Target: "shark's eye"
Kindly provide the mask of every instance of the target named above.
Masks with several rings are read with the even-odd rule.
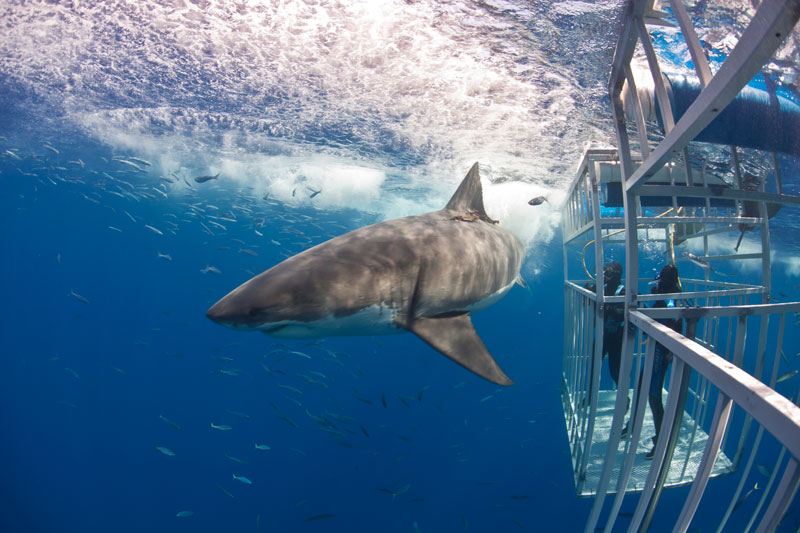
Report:
[[[251,317],[255,317],[259,315],[259,310],[256,308],[250,308],[249,312],[248,310],[248,315]]]

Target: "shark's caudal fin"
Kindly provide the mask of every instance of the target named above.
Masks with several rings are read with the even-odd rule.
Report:
[[[478,162],[475,162],[444,209],[466,212],[475,211],[477,215],[486,216],[483,201]]]
[[[415,319],[408,325],[408,329],[444,355],[487,380],[500,385],[512,385],[513,381],[505,374],[494,360],[475,331],[468,314],[465,313],[453,316],[422,318]],[[477,164],[473,168],[477,172]]]

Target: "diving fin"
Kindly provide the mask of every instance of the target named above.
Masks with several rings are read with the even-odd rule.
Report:
[[[475,330],[467,313],[462,314],[419,318],[412,320],[407,328],[435,349],[452,360],[485,379],[494,383],[505,386],[512,385],[513,381],[505,374],[489,353]]]

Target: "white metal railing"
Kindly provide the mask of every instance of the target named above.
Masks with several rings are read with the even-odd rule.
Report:
[[[658,59],[646,23],[662,16],[653,12],[654,0],[632,0],[627,3],[609,82],[609,92],[616,123],[618,153],[584,158],[570,191],[564,213],[565,309],[564,398],[577,487],[583,482],[592,448],[602,344],[603,305],[617,300],[583,288],[584,280],[568,275],[576,246],[595,247],[594,273],[602,272],[604,240],[624,224],[626,285],[626,323],[618,388],[602,471],[595,485],[595,500],[586,525],[587,533],[596,530],[607,493],[617,492],[604,527],[610,533],[635,470],[647,399],[651,376],[656,343],[674,353],[664,417],[653,457],[629,531],[648,530],[666,479],[678,464],[680,480],[688,473],[689,450],[683,458],[676,454],[677,441],[685,430],[691,444],[700,433],[707,436],[697,468],[691,474],[692,486],[673,531],[685,531],[694,516],[709,478],[726,450],[734,471],[744,462],[740,481],[719,526],[720,531],[736,508],[763,439],[776,439],[784,447],[745,530],[749,530],[760,516],[758,531],[774,531],[800,484],[800,409],[775,391],[788,313],[800,313],[800,304],[771,304],[771,271],[768,203],[800,206],[800,197],[784,195],[777,155],[772,154],[776,193],[767,192],[764,178],[756,191],[744,190],[742,150],[729,146],[733,187],[710,180],[704,163],[697,167],[697,152],[691,153],[690,142],[713,121],[766,62],[800,18],[800,0],[763,0],[733,51],[713,76],[688,13],[679,0],[670,0],[669,5],[692,58],[702,91],[678,120],[674,119]],[[676,260],[672,246],[679,239],[702,239],[704,259],[715,262],[760,261],[761,280],[748,284],[712,281],[707,269],[704,279],[683,279],[683,292],[670,295],[640,294],[639,253],[640,231],[652,242],[665,242]],[[652,146],[631,63],[637,45],[644,53],[662,118],[663,140]],[[745,254],[710,255],[709,238],[719,233],[759,227],[761,251]],[[597,200],[602,161],[616,161],[621,171],[618,178],[623,204],[613,217],[605,217]],[[681,316],[692,326],[685,337],[655,320]],[[687,302],[688,308],[647,309],[647,302],[667,297]],[[629,390],[634,390],[630,431],[619,449]],[[625,111],[636,129],[639,154],[633,154]],[[758,212],[745,217],[745,203],[758,201]],[[753,424],[759,426],[753,443],[749,437]],[[627,89],[628,107],[623,109],[623,89]],[[737,432],[726,431],[735,419]],[[669,198],[672,205],[652,201]],[[688,428],[681,425],[687,418],[693,422]],[[590,405],[581,404],[588,394]],[[589,273],[585,256],[582,267]]]
[[[683,150],[693,138],[699,134],[759,71],[793,28],[800,13],[800,8],[795,0],[774,0],[763,2],[732,52],[689,109],[672,128],[670,124],[671,112],[664,112],[667,133],[662,142],[654,148],[640,168],[626,176],[626,190],[634,190],[645,183],[647,178],[673,158],[675,153]],[[636,42],[640,40],[646,49],[653,46],[643,21],[642,14],[653,2],[632,2],[634,11],[642,11],[628,19],[621,36],[627,39],[624,52],[615,56],[610,84],[611,92],[618,96],[622,89],[622,83],[627,77],[629,83],[633,83],[629,67]],[[660,105],[665,106],[668,101],[658,61],[655,57],[648,54],[648,63],[653,74]],[[691,39],[686,43],[694,49]],[[697,54],[705,56],[700,49]]]
[[[686,378],[684,369],[688,368],[702,375],[719,391],[714,418],[700,468],[674,529],[681,532],[687,528],[698,505],[721,444],[729,418],[732,403],[743,407],[762,427],[776,438],[791,456],[770,504],[761,521],[757,531],[774,531],[800,484],[800,472],[797,467],[800,459],[800,408],[745,371],[639,311],[632,311],[629,318],[632,324],[641,329],[652,339],[652,346],[647,349],[650,358],[656,342],[674,354],[670,389],[662,430],[672,427],[678,413],[677,406],[680,395],[671,393],[673,388],[679,389]],[[663,437],[658,442],[648,483],[636,509],[630,529],[634,531],[639,527],[647,509],[649,498],[655,488],[657,474],[663,463],[669,440]],[[635,416],[632,433],[635,438],[641,424],[643,409]],[[642,397],[639,404],[644,407]]]

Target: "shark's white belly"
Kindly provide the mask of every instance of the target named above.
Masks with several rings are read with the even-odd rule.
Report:
[[[346,336],[379,335],[401,333],[405,331],[397,326],[394,320],[398,315],[396,307],[383,305],[372,305],[352,314],[342,317],[335,317],[331,314],[318,320],[307,322],[287,321],[265,325],[265,329],[271,329],[281,326],[277,330],[267,333],[272,336],[282,338],[312,338],[328,336]]]
[[[293,338],[298,339],[331,336],[357,336],[395,334],[407,331],[397,325],[398,305],[370,305],[355,313],[342,317],[336,317],[332,314],[318,320],[306,322],[292,321],[285,321],[277,323],[265,324],[263,328],[271,336],[281,338]],[[443,312],[457,311],[476,312],[485,309],[498,301],[510,290],[514,283],[513,282],[482,299],[475,302],[464,309],[448,309]]]

